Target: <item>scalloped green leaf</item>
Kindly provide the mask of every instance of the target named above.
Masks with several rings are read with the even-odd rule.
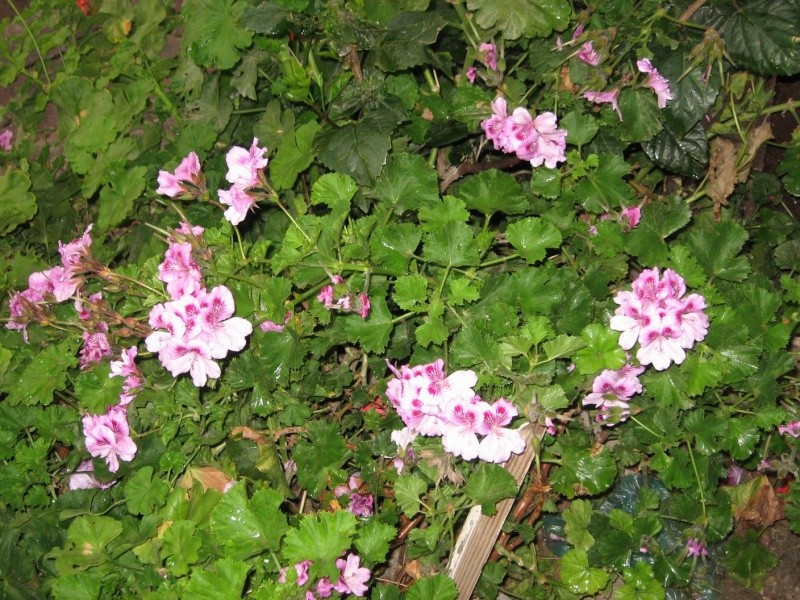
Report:
[[[250,45],[253,34],[239,26],[239,19],[248,6],[246,2],[234,0],[187,0],[181,10],[185,23],[183,40],[193,61],[200,66],[213,67],[224,70],[232,68],[240,58],[240,51]]]
[[[476,22],[485,29],[497,29],[503,32],[505,39],[514,40],[520,37],[547,37],[554,31],[563,31],[568,25],[571,8],[570,4],[564,0],[467,0],[468,9],[476,11]]]

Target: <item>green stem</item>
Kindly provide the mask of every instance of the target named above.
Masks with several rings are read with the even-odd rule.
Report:
[[[290,213],[287,209],[281,202],[276,194],[273,199],[277,205],[286,215],[294,225],[301,233],[303,235],[307,242],[311,243],[311,239],[302,228]]]
[[[520,258],[520,255],[515,253],[508,256],[496,259],[480,264],[477,268],[481,269],[493,266],[507,262],[515,259]]]
[[[48,85],[52,85],[46,66],[43,55],[39,47],[35,37],[29,27],[26,21],[12,0],[6,0],[7,3],[12,9],[21,22],[32,42],[42,66]]]
[[[640,421],[634,416],[632,414],[630,417],[632,421],[636,423],[641,427],[650,433],[655,437],[659,439],[663,438],[662,437],[662,436],[655,432]]]
[[[698,486],[702,510],[703,520],[703,526],[707,526],[708,522],[706,507],[706,500],[696,463],[691,446],[687,441],[687,447],[693,470]]]

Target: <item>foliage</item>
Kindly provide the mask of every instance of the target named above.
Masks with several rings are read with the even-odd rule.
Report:
[[[455,598],[459,592],[445,571],[468,508],[492,515],[506,497],[519,500],[478,586],[480,597],[580,597],[661,598],[706,590],[717,561],[753,587],[775,563],[753,534],[733,535],[740,497],[725,479],[794,478],[784,508],[794,531],[800,530],[798,451],[800,399],[792,341],[800,317],[799,240],[796,224],[777,203],[782,194],[799,195],[800,129],[796,131],[775,174],[750,172],[756,153],[770,135],[761,127],[764,115],[797,108],[797,101],[775,106],[766,77],[799,72],[797,2],[714,2],[696,10],[688,1],[623,0],[571,4],[563,0],[438,1],[250,0],[80,0],[76,5],[36,0],[2,26],[0,84],[14,93],[0,112],[0,192],[0,279],[8,298],[0,351],[0,596],[25,598],[298,598],[369,594],[373,598]],[[625,308],[653,272],[682,281],[659,300],[703,302],[679,315],[695,335],[664,363],[647,359],[643,336],[626,345]],[[406,370],[440,361],[440,389],[468,388],[470,396],[424,405],[440,432],[410,420],[396,393]],[[533,465],[520,488],[496,458],[516,444],[523,423],[533,428]],[[214,305],[214,329],[190,320],[192,310],[206,316]],[[186,349],[201,328],[212,351]],[[167,339],[184,336],[181,357]],[[538,509],[519,517],[534,496]]]

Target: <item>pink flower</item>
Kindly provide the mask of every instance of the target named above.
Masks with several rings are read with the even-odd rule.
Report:
[[[488,409],[483,411],[482,417],[476,428],[478,433],[485,436],[480,442],[478,458],[488,462],[501,463],[506,462],[512,454],[518,454],[524,451],[525,443],[519,431],[505,428],[519,412],[511,403],[501,397]]]
[[[32,273],[29,277],[29,288],[35,291],[43,296],[48,295],[52,295],[56,302],[62,302],[73,296],[76,292],[81,282],[79,278],[75,278],[72,272],[62,266],[56,266],[42,272]]]
[[[623,118],[618,102],[619,90],[620,89],[616,88],[611,90],[603,92],[592,91],[588,90],[584,92],[583,97],[596,104],[609,103],[617,114],[621,122]]]
[[[466,73],[466,77],[467,79],[471,84],[475,82],[477,74],[477,70],[475,66],[471,66],[467,68]]]
[[[174,174],[164,170],[159,171],[158,180],[159,186],[156,191],[159,194],[174,198],[191,193],[191,189],[182,183],[192,184],[192,187],[199,187],[202,183],[202,176],[200,172],[200,165],[198,155],[194,152],[190,152],[181,162],[175,170]]]
[[[131,402],[136,397],[138,390],[142,385],[142,379],[141,372],[134,361],[138,352],[137,346],[121,350],[121,360],[117,361],[111,361],[109,377],[121,376],[125,378],[120,396],[120,405],[125,406]]]
[[[499,96],[493,100],[491,105],[493,110],[492,116],[482,121],[481,126],[488,141],[492,141],[496,150],[504,148],[507,135],[507,122],[508,118],[507,109],[507,102],[503,96]]]
[[[92,240],[89,234],[93,226],[91,223],[85,230],[82,236],[64,245],[59,239],[58,247],[62,262],[62,266],[66,269],[73,272],[78,269],[82,258],[90,255],[90,248]]]
[[[297,575],[296,582],[297,586],[303,586],[309,581],[308,571],[311,564],[311,560],[305,560],[295,564],[293,567]],[[278,581],[281,583],[286,583],[286,579],[287,571],[285,567],[280,570]]]
[[[649,59],[644,58],[637,61],[637,67],[639,71],[648,75],[643,85],[650,88],[657,94],[657,104],[660,109],[665,109],[667,101],[674,99],[669,87],[669,82],[664,78],[652,64]]]
[[[12,146],[11,141],[13,137],[12,129],[8,128],[1,132],[0,133],[0,149],[9,152],[12,150]]]
[[[269,320],[265,320],[259,327],[264,332],[281,332],[285,329],[285,325],[291,320],[292,316],[292,311],[286,312],[284,320],[282,324],[277,323]]]
[[[84,343],[80,351],[80,368],[85,369],[91,365],[101,362],[104,358],[113,354],[110,344],[106,335],[109,326],[102,322],[98,324],[102,330],[91,333],[84,331],[83,336]]]
[[[688,556],[693,557],[703,557],[707,556],[708,552],[706,547],[701,540],[694,538],[690,538],[687,542],[687,546]]]
[[[340,576],[333,589],[341,593],[347,593],[362,597],[368,590],[366,583],[370,578],[370,570],[364,567],[360,567],[360,558],[358,555],[348,554],[345,559],[337,559],[336,565],[340,572]]]
[[[252,325],[245,319],[233,316],[235,308],[233,296],[229,289],[224,286],[217,286],[208,293],[203,295],[200,304],[201,317],[200,322],[201,331],[200,338],[208,344],[213,358],[221,359],[225,357],[229,351],[237,352],[243,349],[246,344],[246,339],[252,332]]]
[[[236,146],[232,147],[227,153],[226,158],[228,169],[226,176],[227,181],[235,186],[243,189],[257,185],[260,177],[260,170],[266,167],[268,163],[268,159],[263,156],[267,151],[267,148],[258,147],[258,139],[254,138],[251,146],[249,150]]]
[[[237,225],[246,218],[248,211],[256,204],[256,199],[251,195],[242,187],[238,185],[234,185],[230,190],[218,190],[220,202],[230,207],[224,213],[224,217],[233,225]]]
[[[489,69],[495,71],[498,69],[497,58],[497,48],[495,44],[491,43],[481,43],[478,48],[478,52],[483,55],[483,60]]]
[[[601,411],[597,417],[597,421],[606,421],[613,418],[612,424],[625,420],[629,414],[629,406],[627,401],[634,395],[642,392],[642,386],[637,377],[644,371],[644,367],[637,367],[630,365],[626,365],[618,370],[604,370],[593,380],[592,392],[586,396],[582,402],[584,406],[594,406]]]
[[[368,296],[363,293],[358,293],[358,299],[360,302],[360,308],[356,311],[362,319],[367,319],[371,308],[371,303]]]
[[[778,426],[778,430],[781,435],[789,435],[795,438],[800,437],[800,421],[793,421],[786,424]]]
[[[577,55],[579,59],[588,64],[592,66],[597,66],[600,62],[600,57],[598,53],[594,50],[592,41],[586,41],[582,46],[580,50]]]
[[[455,456],[460,456],[465,460],[472,460],[478,457],[479,451],[479,441],[476,434],[478,425],[483,416],[484,412],[491,409],[487,402],[479,401],[466,401],[460,397],[450,401],[445,408],[444,415],[445,426],[443,426],[442,441],[444,449]]]
[[[620,214],[627,222],[629,228],[632,229],[636,227],[639,223],[641,218],[641,208],[638,204],[637,206],[627,207],[623,208]]]
[[[323,598],[327,598],[331,596],[334,589],[334,585],[326,578],[324,577],[318,581],[316,589],[318,595]]]
[[[69,481],[68,486],[70,490],[89,489],[107,489],[113,486],[117,482],[113,481],[105,484],[101,482],[93,475],[94,469],[93,464],[91,460],[85,460],[79,464],[77,470],[69,476]]]
[[[175,377],[183,373],[190,373],[194,386],[201,387],[206,384],[209,377],[215,379],[219,378],[221,374],[220,366],[212,360],[211,350],[207,344],[199,340],[195,339],[187,342],[180,342],[170,347],[166,360],[161,361],[164,366]]]
[[[85,415],[82,420],[86,448],[93,457],[101,457],[106,460],[110,472],[116,472],[119,468],[119,460],[132,461],[138,448],[131,438],[125,409],[120,407],[110,407],[104,415]]]
[[[685,360],[686,354],[681,344],[681,324],[674,314],[668,314],[659,320],[655,320],[649,325],[643,328],[639,335],[640,347],[636,354],[637,360],[643,365],[652,364],[656,370],[665,370],[673,362],[680,364]]]
[[[192,256],[192,245],[188,242],[170,244],[164,256],[164,261],[158,266],[158,278],[166,284],[167,291],[173,299],[191,294],[203,288],[203,277],[199,266]]]
[[[543,164],[549,168],[555,168],[558,162],[566,160],[565,153],[567,131],[557,128],[556,115],[551,112],[544,112],[534,118],[527,110],[519,106],[507,119],[504,126],[502,135],[498,140],[500,148],[506,152],[513,152],[522,160],[530,161],[532,166],[537,167]]]

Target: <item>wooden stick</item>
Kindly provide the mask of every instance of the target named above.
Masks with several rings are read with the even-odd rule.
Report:
[[[448,574],[455,582],[459,593],[458,600],[469,600],[476,585],[482,570],[493,548],[499,533],[514,502],[514,498],[507,498],[497,503],[497,513],[490,517],[482,514],[480,505],[473,507],[469,512],[456,544],[448,566]],[[519,488],[533,461],[535,454],[531,441],[534,434],[531,425],[525,425],[519,430],[526,442],[524,453],[513,456],[504,466],[514,478]],[[536,435],[540,442],[544,434],[544,427]]]

